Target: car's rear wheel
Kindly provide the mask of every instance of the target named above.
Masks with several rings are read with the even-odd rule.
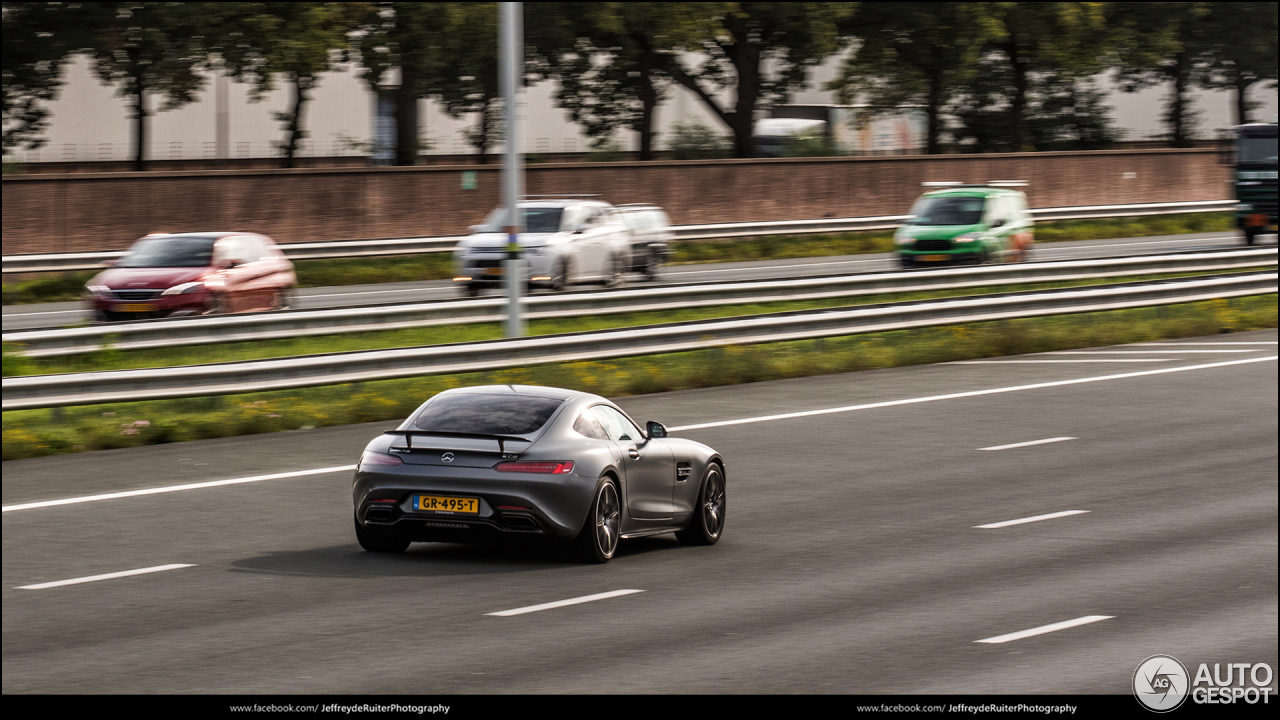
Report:
[[[716,543],[722,534],[725,522],[726,500],[726,492],[723,474],[718,465],[711,464],[705,473],[694,517],[687,528],[676,533],[676,537],[684,545],[711,545]]]
[[[654,252],[650,252],[647,256],[643,270],[644,277],[649,281],[657,281],[661,273],[661,268],[662,262],[658,253]]]
[[[599,481],[586,521],[574,544],[575,553],[581,562],[594,563],[605,563],[615,555],[619,540],[621,511],[619,498],[615,482],[606,476]]]
[[[622,260],[615,255],[610,254],[607,259],[603,269],[604,275],[604,286],[607,288],[613,288],[619,286],[622,281]]]
[[[571,281],[570,266],[568,258],[562,258],[557,262],[555,272],[552,277],[551,284],[552,291],[561,292],[566,290]]]
[[[403,553],[409,545],[411,541],[398,538],[381,528],[371,528],[363,526],[356,518],[354,522],[357,539],[361,547],[368,552],[385,553]]]

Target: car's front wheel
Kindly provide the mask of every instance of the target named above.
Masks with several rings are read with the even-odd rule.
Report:
[[[611,254],[607,257],[603,271],[604,279],[603,283],[605,288],[614,288],[619,286],[622,282],[623,277],[622,260],[615,255]]]
[[[552,277],[551,284],[552,291],[561,292],[567,289],[571,281],[570,261],[566,258],[562,257],[557,263],[555,272]]]
[[[398,538],[381,528],[370,528],[361,524],[357,518],[354,522],[357,539],[361,547],[368,552],[385,553],[403,553],[408,547],[411,541]]]
[[[711,545],[717,542],[723,532],[725,522],[726,500],[726,491],[723,473],[717,465],[711,464],[705,473],[694,517],[687,528],[676,533],[676,537],[684,545]]]
[[[662,261],[660,255],[656,252],[652,252],[647,255],[643,271],[645,278],[649,281],[656,281],[660,278]]]
[[[574,544],[575,553],[580,561],[591,563],[604,563],[610,560],[616,552],[620,535],[620,502],[616,485],[610,477],[604,477],[599,482],[586,521]]]

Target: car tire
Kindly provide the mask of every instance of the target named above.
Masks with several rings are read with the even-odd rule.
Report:
[[[273,294],[271,306],[271,311],[287,310],[292,306],[293,288],[284,288]]]
[[[678,541],[686,545],[712,545],[718,541],[724,531],[726,506],[726,493],[723,473],[719,466],[713,463],[708,467],[703,479],[694,516],[688,527],[676,533]]]
[[[354,522],[356,537],[361,547],[368,552],[383,553],[403,553],[408,547],[411,541],[398,538],[381,529],[369,528],[362,525],[356,518]]]
[[[552,277],[551,284],[551,289],[556,292],[561,292],[565,291],[571,282],[571,268],[568,258],[561,258],[556,265],[556,270]]]
[[[224,297],[214,293],[207,301],[203,315],[215,315],[227,313],[227,305]]]
[[[1247,246],[1251,246],[1255,245],[1257,236],[1259,233],[1255,230],[1251,228],[1244,228],[1244,241]]]
[[[470,283],[461,286],[462,294],[466,297],[476,297],[480,295],[481,285]]]
[[[661,274],[662,260],[658,253],[654,252],[650,252],[646,257],[645,263],[642,271],[644,276],[647,281],[653,282],[658,280]]]
[[[578,560],[585,563],[603,564],[609,561],[616,552],[619,540],[621,520],[621,505],[616,483],[610,476],[599,479],[584,526],[574,542],[574,551]]]
[[[619,286],[622,281],[622,274],[621,261],[616,255],[610,254],[607,259],[603,269],[604,273],[604,280],[603,285],[607,288],[614,288]]]

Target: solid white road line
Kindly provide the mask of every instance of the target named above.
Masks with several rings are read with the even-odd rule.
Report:
[[[635,589],[623,589],[564,600],[485,614],[489,616],[507,617],[573,605],[643,592],[643,590]]]
[[[1173,358],[1141,358],[1139,359],[1097,359],[1041,360],[985,360],[963,361],[954,361],[948,364],[1043,364],[1082,363],[1120,363],[1143,362],[1168,362]]]
[[[1058,518],[1088,513],[1091,511],[1077,510],[1071,510],[1006,521],[976,526],[972,526],[977,529],[994,529]]]
[[[1043,353],[1047,355],[1097,355],[1104,354],[1129,355],[1163,353],[1168,354],[1208,354],[1261,352],[1264,348],[1250,349],[1239,349],[1231,348],[1229,349],[1191,350],[1183,349],[1166,349],[1106,350],[1064,351],[1054,351]]]
[[[1128,347],[1150,347],[1173,346],[1201,346],[1224,345],[1277,345],[1279,341],[1236,341],[1232,342],[1226,341],[1207,341],[1205,342],[1188,342],[1182,343],[1166,342],[1133,344]]]
[[[1064,441],[1074,440],[1079,438],[1064,436],[1010,444],[980,448],[978,450],[990,451],[1010,449]]]
[[[679,431],[736,425],[871,409],[1012,392],[1139,377],[1152,375],[1222,367],[1277,360],[1280,356],[1269,356],[1195,365],[1072,379],[921,397],[865,404],[711,422],[668,428],[672,431]]]
[[[1091,615],[1070,620],[1029,629],[1022,631],[975,641],[975,643],[998,644],[1057,631],[1113,618],[1114,616]]]
[[[204,482],[101,494],[3,506],[2,511],[6,512],[113,499],[239,484],[354,470],[356,465],[346,465],[323,468]]]
[[[169,564],[159,566],[71,579],[16,587],[15,589],[37,590],[125,577],[159,572],[196,566],[192,564]]]

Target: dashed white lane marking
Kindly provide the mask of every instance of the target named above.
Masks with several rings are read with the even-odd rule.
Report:
[[[679,431],[736,425],[871,409],[1003,393],[1139,377],[1152,375],[1222,367],[1277,360],[1280,356],[1268,356],[1195,365],[1072,379],[921,397],[831,408],[753,417],[687,425],[668,429],[672,431]]]
[[[994,644],[999,644],[1079,626],[1113,618],[1115,616],[1090,615],[1066,621],[1055,623],[1017,632],[974,641],[975,643]]]
[[[1063,436],[1064,437],[1057,437],[1016,443],[980,448],[978,450],[991,451],[1010,449],[1073,440],[1079,438]]]
[[[490,613],[486,613],[487,616],[507,617],[595,601],[628,595],[643,592],[643,590],[635,589],[623,589],[591,595],[518,608]]]
[[[2,511],[7,512],[72,504],[189,490],[289,478],[320,474],[354,470],[356,465],[346,465],[324,468],[271,474],[204,482],[84,496],[3,506]]]
[[[1160,353],[1169,354],[1207,354],[1238,353],[1261,352],[1263,348],[1251,349],[1242,349],[1230,348],[1205,350],[1201,349],[1194,350],[1184,349],[1145,349],[1141,348],[1133,350],[1094,350],[1072,351],[1054,351],[1043,353],[1047,355],[1100,355],[1104,354],[1123,355],[1152,354]]]
[[[196,566],[193,564],[170,564],[105,574],[84,577],[16,587],[16,589],[33,590],[40,590],[70,585],[86,583],[165,571]]]
[[[1115,363],[1138,362],[1169,362],[1173,358],[1158,358],[1116,359],[1110,358],[1106,359],[1074,359],[1058,360],[1054,359],[1036,360],[989,360],[955,361],[948,364],[1026,364],[1081,363]]]
[[[972,526],[976,529],[995,529],[1035,522],[1089,513],[1091,511],[1079,510],[1065,511],[1034,516],[999,522],[976,526]]]

